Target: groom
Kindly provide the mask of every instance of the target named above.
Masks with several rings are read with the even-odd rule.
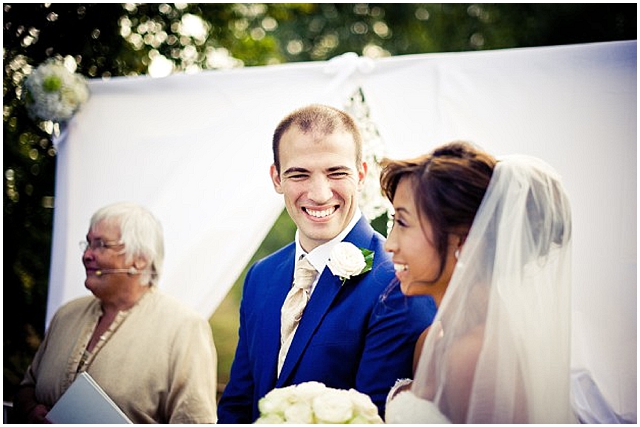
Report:
[[[358,208],[358,198],[368,167],[362,160],[362,140],[356,124],[346,113],[328,106],[312,105],[293,112],[283,119],[274,131],[273,142],[274,163],[270,171],[276,192],[283,195],[287,211],[297,227],[295,241],[269,256],[255,263],[247,273],[240,310],[239,340],[228,383],[218,405],[218,423],[251,423],[259,417],[258,401],[271,390],[308,381],[319,381],[330,387],[345,389],[353,388],[370,396],[383,417],[386,395],[397,379],[412,377],[412,362],[415,343],[419,335],[430,323],[436,311],[432,299],[406,299],[397,285],[389,290],[394,274],[393,265],[383,247],[383,237],[372,229]],[[360,270],[345,281],[338,275],[334,275],[327,263],[336,245],[343,241],[374,252],[372,269],[359,275]],[[304,263],[310,264],[310,288],[303,290],[294,285],[294,268]],[[289,316],[294,309],[290,301],[301,305],[302,314]],[[335,258],[329,265],[346,261]]]

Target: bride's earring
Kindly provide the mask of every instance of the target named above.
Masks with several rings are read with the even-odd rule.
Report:
[[[463,236],[459,236],[459,240],[457,248],[454,252],[454,257],[455,255],[456,260],[458,260],[460,256],[460,252],[461,248],[464,243],[466,239],[466,235],[461,235]]]

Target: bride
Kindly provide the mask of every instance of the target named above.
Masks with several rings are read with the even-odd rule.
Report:
[[[570,251],[571,223],[569,203],[559,177],[550,166],[538,159],[524,156],[510,156],[498,160],[468,143],[455,142],[439,147],[429,154],[408,161],[387,161],[381,176],[381,186],[395,209],[394,225],[385,247],[391,252],[402,291],[407,295],[432,295],[439,307],[434,323],[423,335],[416,348],[414,381],[400,380],[388,395],[386,423],[575,423],[570,404]]]

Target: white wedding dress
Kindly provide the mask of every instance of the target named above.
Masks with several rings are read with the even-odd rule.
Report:
[[[451,422],[438,409],[433,402],[418,397],[410,391],[403,391],[388,401],[386,408],[385,421],[388,424],[446,424]]]

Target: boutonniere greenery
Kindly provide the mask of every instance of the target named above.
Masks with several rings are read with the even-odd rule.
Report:
[[[339,277],[342,281],[342,286],[349,279],[355,276],[361,275],[371,270],[373,264],[374,252],[367,249],[357,247],[349,242],[341,242],[335,246],[331,252],[329,260],[327,264],[333,274]]]

